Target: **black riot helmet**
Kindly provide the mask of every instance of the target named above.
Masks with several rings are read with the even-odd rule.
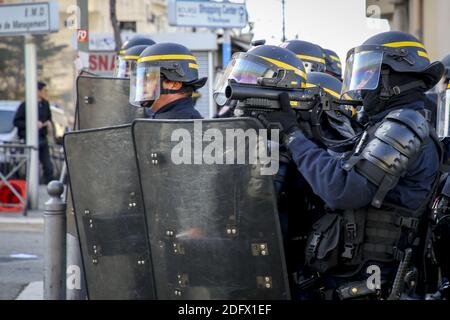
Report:
[[[328,101],[329,105],[318,110],[317,118],[320,119],[321,125],[322,128],[314,128],[320,131],[315,135],[319,135],[322,142],[328,142],[328,145],[334,145],[338,144],[335,134],[327,138],[327,134],[334,130],[344,139],[350,139],[355,136],[355,132],[351,125],[350,118],[354,116],[355,109],[349,106],[344,106],[332,105],[330,101],[336,101],[341,99],[342,82],[333,76],[332,75],[320,72],[312,72],[308,74],[308,81],[306,85],[307,88],[320,87],[329,98]]]
[[[443,64],[440,62],[431,63],[427,52],[424,46],[418,39],[411,35],[403,32],[390,31],[390,32],[381,33],[370,38],[360,46],[348,51],[346,69],[343,84],[343,94],[352,91],[375,90],[380,83],[383,87],[382,94],[387,98],[393,95],[400,94],[402,90],[406,91],[412,87],[423,86],[425,92],[436,85],[442,77],[444,70]],[[405,84],[402,89],[402,86],[391,87],[386,78],[382,79],[382,69],[389,70],[394,73],[407,74],[422,80],[413,84]]]
[[[225,93],[226,88],[231,80],[241,84],[257,85],[264,87],[267,79],[272,85],[283,84],[283,89],[298,89],[305,88],[307,77],[303,63],[294,53],[289,50],[280,47],[269,45],[261,45],[251,49],[245,53],[236,53],[221,77],[217,82],[214,92],[214,99],[219,106],[223,106],[228,102]]]
[[[340,80],[342,79],[342,66],[341,61],[338,55],[333,51],[329,49],[323,49],[324,55],[325,53],[326,69],[326,73],[330,74]]]
[[[303,61],[307,73],[312,72],[324,72],[326,67],[325,62],[325,55],[321,47],[315,44],[306,41],[296,40],[291,40],[281,44],[280,47],[285,48],[293,52],[299,58]]]
[[[130,82],[130,103],[139,106],[144,102],[152,102],[158,99],[161,94],[192,93],[205,85],[207,78],[199,78],[197,59],[188,48],[176,43],[159,43],[149,47],[142,52],[137,62],[136,71],[132,74]],[[162,88],[162,82],[165,80],[184,83],[180,90],[170,90]]]
[[[124,55],[126,51],[132,47],[142,45],[150,46],[155,44],[155,41],[147,37],[141,36],[135,36],[125,42],[124,42],[118,53],[119,56]]]
[[[115,73],[115,77],[120,78],[130,78],[131,73],[136,67],[137,61],[142,52],[149,46],[146,45],[138,45],[130,48],[125,51],[122,55],[118,56]]]

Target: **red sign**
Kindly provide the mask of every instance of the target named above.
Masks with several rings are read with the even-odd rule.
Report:
[[[88,41],[88,31],[86,30],[81,29],[77,30],[77,41],[80,43],[87,43]]]
[[[116,53],[114,52],[89,52],[89,71],[101,75],[109,76],[113,75],[115,69]]]

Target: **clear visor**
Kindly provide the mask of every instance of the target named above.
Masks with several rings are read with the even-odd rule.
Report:
[[[136,68],[134,72],[131,73],[130,84],[130,104],[137,106],[141,106],[141,103],[147,101],[154,101],[158,99],[160,95],[161,78],[160,77],[160,67],[151,66],[151,67],[142,66]]]
[[[135,67],[136,65],[136,61],[128,60],[124,60],[120,58],[119,58],[116,63],[115,76],[117,78],[130,78],[132,71]]]
[[[258,78],[272,78],[276,72],[262,62],[253,61],[248,59],[242,59],[240,55],[230,62],[222,76],[218,80],[214,92],[214,99],[219,106],[223,106],[227,103],[227,99],[225,96],[225,90],[228,85],[230,79],[242,84],[257,84]]]
[[[443,93],[439,99],[438,104],[437,117],[436,122],[437,120],[436,126],[438,137],[443,138],[450,137],[450,88]]]
[[[383,52],[365,51],[364,51],[351,54],[347,60],[342,89],[342,94],[351,93],[355,96],[360,96],[361,90],[375,90],[378,86],[383,58]]]

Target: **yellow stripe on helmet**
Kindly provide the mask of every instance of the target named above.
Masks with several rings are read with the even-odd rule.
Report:
[[[429,57],[427,53],[428,52],[421,51],[417,51],[418,55],[425,58],[429,59]]]
[[[189,68],[195,69],[199,69],[199,68],[198,64],[193,63],[189,63]]]
[[[447,89],[450,89],[450,82],[447,87]]]
[[[325,59],[321,58],[313,57],[315,56],[301,55],[300,54],[296,56],[303,60],[307,60],[317,62],[324,64],[325,64]]]
[[[339,57],[332,55],[328,56],[333,60],[334,60],[340,63],[341,62],[339,58]]]
[[[196,61],[196,59],[195,57],[191,55],[175,54],[168,54],[166,55],[158,55],[143,57],[138,60],[138,62],[154,61],[161,60],[189,60]]]
[[[139,58],[139,56],[121,56],[120,58],[123,60],[138,60]]]
[[[322,87],[324,91],[336,98],[339,99],[341,98],[341,95],[335,91],[327,88]],[[319,85],[308,83],[306,83],[306,88],[311,88],[316,87]]]
[[[257,56],[259,57],[270,62],[279,67],[287,70],[291,70],[295,72],[296,74],[300,76],[305,80],[307,79],[306,74],[306,73],[299,69],[293,66],[275,59],[269,58],[262,56]]]
[[[120,50],[119,53],[119,55],[121,55],[125,53],[127,51],[125,50]]]
[[[334,97],[338,99],[342,98],[340,97],[342,96],[338,93],[332,90],[327,88],[323,88],[325,91]]]
[[[423,49],[426,50],[425,46],[422,43],[418,42],[408,41],[404,41],[402,42],[394,42],[383,44],[383,46],[395,48],[402,47],[418,47]]]

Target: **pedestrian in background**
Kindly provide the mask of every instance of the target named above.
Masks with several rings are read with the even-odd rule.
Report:
[[[53,166],[51,161],[47,136],[48,132],[48,127],[52,127],[52,118],[48,96],[49,95],[47,85],[43,82],[38,82],[38,118],[39,140],[39,158],[43,171],[43,183],[46,184],[53,180]],[[25,140],[26,138],[26,106],[25,102],[22,102],[17,111],[14,120],[14,124],[18,129],[19,138]]]

